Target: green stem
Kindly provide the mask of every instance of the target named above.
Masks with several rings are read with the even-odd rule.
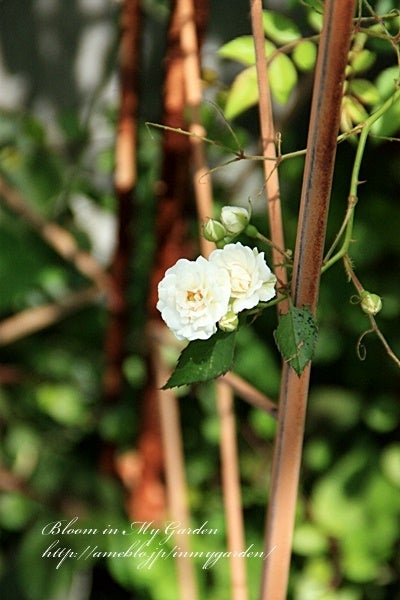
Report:
[[[342,246],[336,254],[326,261],[322,268],[322,273],[329,269],[335,263],[346,255],[352,238],[354,221],[354,212],[357,201],[357,190],[359,183],[359,174],[368,136],[373,125],[392,105],[400,99],[400,89],[398,89],[384,104],[365,121],[360,136],[352,172],[349,198],[355,199],[349,206],[349,212],[346,216],[347,220],[344,240]]]
[[[273,248],[280,254],[290,263],[292,263],[292,258],[291,254],[287,252],[280,248],[269,239],[258,231],[257,230],[257,234],[254,237],[259,240]]]

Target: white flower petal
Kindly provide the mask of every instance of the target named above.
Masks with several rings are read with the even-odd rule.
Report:
[[[259,253],[256,248],[253,249],[238,242],[234,244],[228,244],[222,249],[218,249],[212,252],[209,258],[210,262],[221,268],[225,268],[228,272],[230,280],[231,292],[232,310],[237,313],[243,310],[254,308],[258,303],[267,301],[274,297],[276,293],[275,288],[276,278],[269,268],[264,259],[264,252]]]
[[[228,309],[230,294],[230,282],[228,272],[224,269],[207,261],[204,257],[200,256],[196,261],[181,259],[172,267],[168,269],[163,279],[158,286],[159,299],[157,305],[163,319],[179,340],[207,339],[216,332],[218,322]]]

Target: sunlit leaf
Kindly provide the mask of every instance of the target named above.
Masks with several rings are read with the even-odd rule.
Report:
[[[368,49],[363,49],[363,50],[354,54],[351,58],[351,63],[352,67],[356,73],[364,72],[371,67],[374,63],[376,59],[376,54]]]
[[[348,131],[352,129],[354,124],[358,124],[366,120],[368,116],[368,114],[363,105],[355,97],[351,96],[344,96],[342,100],[341,113],[341,129],[344,131]]]
[[[17,492],[5,492],[3,491],[0,497],[0,523],[1,527],[7,530],[19,530],[26,526],[36,509],[35,503],[30,499]]]
[[[246,66],[254,65],[256,61],[254,45],[254,40],[252,36],[241,36],[234,39],[225,44],[218,50],[218,54],[222,57],[228,59],[235,60]],[[269,41],[265,39],[265,53],[268,58],[275,49],[275,46]]]
[[[296,24],[290,19],[284,15],[267,10],[264,10],[262,18],[264,31],[265,35],[278,44],[286,44],[294,41],[300,38],[301,34]]]
[[[300,376],[308,362],[311,360],[317,336],[317,325],[311,312],[308,307],[300,308],[292,306],[287,314],[281,315],[280,321],[274,335],[279,349],[285,361],[287,361],[294,370]]]
[[[300,555],[305,556],[319,555],[326,551],[328,547],[328,542],[327,538],[320,529],[319,529],[314,525],[310,523],[304,523],[296,527],[293,540],[293,548],[294,552]]]
[[[314,67],[316,59],[317,53],[316,45],[311,41],[307,40],[303,40],[297,44],[293,51],[292,56],[294,62],[299,69],[303,71],[309,71]]]
[[[385,112],[385,114],[372,126],[372,131],[375,135],[386,136],[390,136],[395,134],[399,131],[400,115],[400,99]],[[390,97],[395,91],[397,82],[399,81],[400,75],[398,67],[389,67],[381,72],[375,81],[375,84],[383,101]]]
[[[312,7],[308,12],[307,16],[307,20],[309,24],[315,31],[319,32],[322,30],[323,20],[323,8],[321,3],[317,1],[311,0],[306,0],[307,4]]]
[[[227,333],[219,330],[212,337],[206,340],[195,340],[189,343],[187,347],[183,350],[179,358],[177,366],[175,370],[163,388],[164,389],[210,380],[215,378],[232,369],[235,343],[235,332]]]
[[[276,101],[282,104],[286,104],[287,103],[294,88],[297,82],[297,72],[290,58],[284,54],[280,53],[270,62],[268,73],[269,73],[269,80],[272,94]]]
[[[259,95],[256,70],[254,65],[241,72],[235,79],[229,91],[224,111],[227,119],[232,119],[257,103]]]
[[[380,95],[378,90],[374,84],[369,81],[365,79],[353,79],[349,85],[349,89],[351,93],[355,96],[362,102],[368,105],[372,105],[380,101]]]
[[[38,404],[42,411],[46,413],[59,423],[66,425],[80,425],[86,421],[86,411],[81,394],[77,388],[71,385],[59,384],[43,384],[37,389],[36,396]]]
[[[396,486],[400,488],[400,443],[394,443],[387,447],[384,451],[382,455],[381,462],[383,471],[388,480]]]

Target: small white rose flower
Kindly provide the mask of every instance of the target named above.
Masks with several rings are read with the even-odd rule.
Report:
[[[209,262],[201,256],[195,261],[190,261],[186,259],[179,259],[175,265],[166,271],[164,278],[159,284],[158,289],[159,298],[157,308],[165,322],[179,340],[209,339],[217,330],[217,322],[225,315],[228,310],[231,291],[229,275],[227,270]]]
[[[244,208],[232,206],[224,206],[221,211],[221,221],[224,226],[229,234],[233,235],[237,235],[245,230],[250,220],[250,216],[248,211]]]
[[[234,244],[228,244],[222,249],[215,250],[210,254],[209,261],[213,264],[221,268],[225,268],[229,274],[231,290],[231,308],[236,314],[245,309],[250,309],[254,307],[260,302],[265,302],[276,296],[275,285],[277,280],[265,262],[263,252],[259,253],[256,248],[253,249],[238,242]]]

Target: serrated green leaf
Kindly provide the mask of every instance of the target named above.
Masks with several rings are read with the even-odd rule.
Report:
[[[189,343],[187,347],[183,350],[178,360],[177,367],[163,388],[166,389],[210,380],[224,374],[232,368],[235,344],[236,332],[227,333],[219,330],[212,337],[206,340],[195,340]]]
[[[294,370],[300,376],[308,362],[311,360],[317,337],[317,326],[314,318],[308,307],[300,308],[292,306],[288,313],[281,316],[279,324],[274,333],[275,339],[279,349],[285,361],[287,361]]]
[[[316,46],[313,41],[308,40],[304,40],[297,44],[293,51],[292,56],[294,62],[299,69],[303,71],[307,71],[311,70],[314,66],[316,61],[317,51]]]
[[[290,58],[284,54],[280,53],[270,63],[268,72],[270,85],[272,94],[276,101],[282,104],[287,104],[293,89],[298,81],[297,72]]]
[[[234,39],[222,46],[218,51],[219,55],[224,58],[234,60],[246,66],[254,65],[256,61],[254,45],[254,40],[252,36],[241,36]],[[265,40],[265,53],[268,58],[276,48],[270,41]]]
[[[365,79],[353,79],[349,84],[349,89],[351,93],[355,96],[363,103],[368,105],[372,105],[377,103],[380,99],[380,95],[378,90],[374,84],[369,81]]]
[[[296,24],[290,19],[282,14],[267,10],[264,10],[262,17],[264,34],[278,44],[286,44],[294,41],[300,38],[301,34]]]
[[[241,72],[235,79],[229,91],[224,111],[227,119],[232,119],[257,103],[259,95],[256,70],[254,65]]]

